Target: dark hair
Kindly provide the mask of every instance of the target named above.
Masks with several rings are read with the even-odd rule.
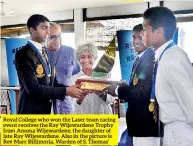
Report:
[[[149,23],[152,27],[153,31],[158,28],[161,27],[163,28],[165,36],[164,36],[166,40],[168,40],[172,39],[174,34],[176,30],[176,19],[172,11],[169,9],[165,7],[153,7],[148,9],[144,12],[143,17],[144,19],[148,20]]]
[[[50,20],[46,17],[42,15],[38,14],[35,14],[31,16],[30,17],[27,22],[27,27],[29,31],[30,27],[34,28],[36,31],[37,26],[42,22],[50,22]]]
[[[140,33],[143,29],[143,28],[142,24],[137,24],[139,25],[134,26],[133,31],[140,31]]]

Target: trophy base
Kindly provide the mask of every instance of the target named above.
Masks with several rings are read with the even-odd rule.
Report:
[[[121,84],[121,82],[117,81],[110,81],[104,80],[88,79],[78,79],[76,82],[77,85],[81,85],[81,89],[95,91],[104,91],[102,90],[114,83],[119,84]]]

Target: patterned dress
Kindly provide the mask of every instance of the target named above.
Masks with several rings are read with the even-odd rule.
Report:
[[[77,114],[112,114],[112,109],[110,104],[117,98],[110,95],[107,95],[107,96],[106,100],[103,99],[96,94],[95,93],[91,93],[87,95],[86,96],[82,102],[81,105],[77,104],[75,100],[74,103],[74,113]],[[85,75],[81,72],[79,75],[80,77],[84,78],[84,77],[88,78],[90,77]],[[103,78],[99,78],[102,79],[108,79],[108,76],[107,76]],[[97,79],[99,79],[98,77]]]

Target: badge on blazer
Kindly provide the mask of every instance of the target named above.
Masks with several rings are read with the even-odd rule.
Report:
[[[46,75],[42,73],[45,71],[44,70],[42,64],[38,64],[36,70],[36,77],[41,78],[44,76]]]
[[[138,82],[138,79],[136,74],[135,74],[133,79],[133,83],[134,87]]]
[[[151,102],[149,105],[149,111],[152,112],[154,111],[155,107],[155,102]]]

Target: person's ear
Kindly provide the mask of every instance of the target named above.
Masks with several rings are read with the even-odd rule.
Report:
[[[159,37],[163,37],[164,35],[164,29],[161,27],[160,26],[157,30],[157,34]]]
[[[34,34],[35,33],[35,29],[32,27],[31,26],[29,30],[31,34]]]

